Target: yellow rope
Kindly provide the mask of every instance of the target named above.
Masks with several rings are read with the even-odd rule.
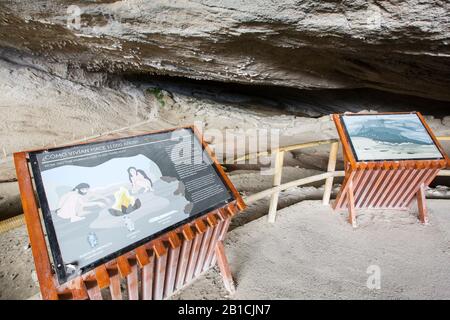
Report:
[[[25,223],[23,214],[9,218],[5,220],[0,221],[0,234],[23,225]]]

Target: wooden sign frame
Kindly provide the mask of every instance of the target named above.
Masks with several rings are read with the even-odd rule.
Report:
[[[356,228],[356,208],[391,209],[408,210],[414,199],[417,199],[420,222],[425,223],[429,222],[425,202],[425,189],[433,180],[441,169],[446,168],[450,163],[449,159],[436,137],[419,112],[399,112],[397,113],[379,113],[375,115],[408,114],[416,114],[436,146],[442,155],[442,159],[414,160],[396,160],[356,161],[349,138],[342,122],[341,116],[374,115],[359,113],[334,114],[333,117],[343,149],[345,178],[337,197],[333,204],[333,209],[348,209],[349,213],[348,221]]]
[[[94,269],[63,284],[58,283],[51,261],[45,234],[42,225],[29,164],[29,153],[42,150],[32,150],[14,153],[14,159],[23,208],[41,293],[43,299],[101,299],[109,296],[113,299],[122,299],[120,280],[125,279],[128,299],[165,299],[192,281],[217,263],[227,290],[232,294],[235,289],[223,244],[232,216],[245,209],[246,205],[195,126],[185,126],[172,129],[147,132],[130,137],[167,132],[179,129],[191,129],[209,155],[217,171],[235,199],[224,207],[216,209],[161,235],[156,238],[98,266]],[[86,141],[85,143],[104,141],[108,138]],[[109,292],[101,294],[104,288]]]

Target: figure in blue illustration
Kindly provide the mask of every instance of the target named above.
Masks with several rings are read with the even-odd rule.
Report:
[[[98,240],[97,236],[94,232],[90,232],[88,235],[87,240],[89,244],[92,247],[90,248],[95,248],[98,244]]]

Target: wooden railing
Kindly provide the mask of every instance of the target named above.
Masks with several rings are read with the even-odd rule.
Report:
[[[344,171],[335,171],[336,166],[339,143],[338,139],[330,139],[303,143],[276,148],[271,150],[249,154],[236,158],[231,162],[235,163],[264,156],[272,155],[275,160],[274,174],[271,188],[248,196],[243,198],[246,204],[250,204],[266,197],[271,196],[268,215],[268,221],[273,223],[275,221],[279,195],[281,191],[319,181],[325,180],[324,194],[322,200],[323,205],[328,205],[330,200],[334,177],[340,177],[344,176]],[[286,152],[330,144],[330,152],[328,161],[327,172],[312,176],[307,177],[281,184],[282,173],[283,169],[284,156]],[[24,221],[23,214],[15,217],[0,221],[0,233],[5,232],[13,228],[23,225]],[[450,176],[450,170],[441,170],[437,176]],[[436,138],[441,141],[450,141],[450,136],[440,136]]]
[[[324,191],[322,201],[322,205],[329,205],[334,177],[339,177],[344,176],[344,171],[335,171],[336,166],[339,143],[338,139],[331,139],[329,140],[324,140],[304,143],[277,148],[270,151],[266,151],[244,156],[236,159],[234,162],[251,159],[255,157],[266,156],[270,154],[275,160],[274,174],[271,188],[251,195],[243,198],[245,203],[249,204],[266,197],[271,196],[270,200],[268,216],[268,221],[272,223],[275,222],[279,196],[280,192],[290,188],[304,185],[323,180],[325,181]],[[297,150],[327,144],[331,144],[330,150],[327,171],[328,172],[296,180],[281,184],[284,156],[285,152]],[[441,170],[437,176],[450,176],[450,170]],[[437,140],[444,141],[450,141],[450,136],[439,136]]]

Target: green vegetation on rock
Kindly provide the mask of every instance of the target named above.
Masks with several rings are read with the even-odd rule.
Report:
[[[165,106],[164,95],[163,91],[159,88],[149,88],[145,90],[147,91],[147,92],[155,96],[155,97],[163,108]]]

